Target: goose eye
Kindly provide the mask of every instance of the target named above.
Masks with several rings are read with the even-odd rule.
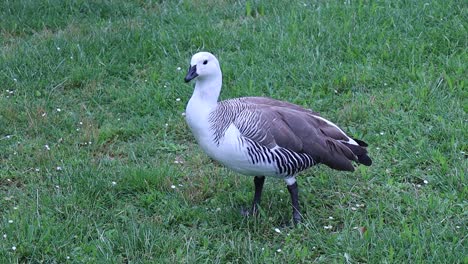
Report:
[[[208,62],[208,60],[204,60],[203,63],[205,66]]]

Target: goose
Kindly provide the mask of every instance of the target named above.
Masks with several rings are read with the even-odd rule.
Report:
[[[257,214],[261,198],[265,177],[274,177],[284,179],[291,198],[294,224],[302,221],[300,209],[296,176],[300,172],[318,164],[324,164],[333,169],[345,171],[354,171],[353,162],[359,164],[370,166],[373,162],[367,154],[367,143],[361,140],[351,138],[340,128],[335,124],[310,110],[294,104],[266,97],[244,97],[218,101],[222,85],[222,73],[218,59],[212,54],[208,52],[198,52],[192,56],[188,72],[183,80],[187,83],[195,79],[195,85],[193,93],[186,107],[186,122],[201,149],[210,157],[227,167],[241,174],[254,176],[254,196],[252,205],[249,210],[243,211],[244,215]]]

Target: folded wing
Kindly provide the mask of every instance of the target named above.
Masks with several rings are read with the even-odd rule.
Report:
[[[367,156],[366,143],[362,141],[353,139],[348,136],[337,126],[331,122],[321,117],[316,113],[296,105],[268,98],[258,97],[242,98],[243,102],[249,104],[234,120],[234,124],[244,136],[249,138],[269,148],[273,148],[277,146],[299,153],[306,153],[312,157],[315,162],[320,162],[334,169],[340,170],[353,171],[352,161],[358,162],[368,166],[372,163],[371,159]]]

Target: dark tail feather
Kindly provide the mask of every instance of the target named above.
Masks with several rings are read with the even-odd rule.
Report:
[[[346,143],[342,143],[345,144],[358,158],[358,162],[366,166],[370,166],[372,163],[372,162],[371,158],[367,155],[367,150],[363,147],[368,145],[364,142],[359,140],[353,139],[360,145],[358,146]]]
[[[357,142],[359,146],[366,147],[369,145],[365,142],[361,140],[353,138],[353,140]]]
[[[372,165],[372,161],[370,157],[366,154],[362,155],[358,155],[358,159],[359,163],[364,164],[362,165],[368,166]]]

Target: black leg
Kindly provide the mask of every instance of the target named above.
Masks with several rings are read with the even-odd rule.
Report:
[[[258,208],[261,198],[261,196],[265,179],[265,176],[255,176],[254,179],[255,188],[255,192],[253,201],[252,208],[249,210],[244,210],[244,209],[241,211],[242,215],[247,216],[252,215],[256,215],[258,212]]]
[[[252,208],[252,214],[257,214],[258,212],[258,208],[261,198],[263,187],[265,179],[265,176],[255,176],[254,179],[255,191],[253,203]]]
[[[299,204],[298,193],[298,186],[296,181],[294,184],[290,185],[287,186],[288,190],[290,194],[292,203],[293,211],[293,219],[295,224],[301,222],[301,217]]]

